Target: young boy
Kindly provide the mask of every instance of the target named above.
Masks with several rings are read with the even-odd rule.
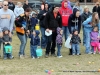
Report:
[[[38,58],[36,54],[37,45],[38,46],[40,46],[40,40],[39,36],[40,32],[38,30],[34,30],[29,36],[30,39],[31,37],[30,46],[31,58],[33,59]]]
[[[71,40],[72,50],[72,55],[76,55],[75,54],[79,55],[80,53],[80,48],[79,44],[81,43],[81,40],[78,34],[78,30],[75,29],[73,32]]]
[[[57,50],[57,57],[60,58],[62,57],[61,52],[60,53],[62,46],[63,40],[62,33],[63,35],[63,30],[59,27],[57,27],[57,35],[56,40],[58,52]]]
[[[4,46],[10,46],[10,44],[12,40],[13,39],[9,36],[9,32],[8,28],[4,27],[3,30],[3,35],[2,39],[3,45],[3,49],[4,59],[8,59],[6,58],[12,59],[13,58],[12,53],[6,53],[5,50]]]
[[[31,31],[33,31],[34,30],[36,25],[38,22],[37,17],[36,19],[36,14],[33,13],[32,15],[31,22]]]

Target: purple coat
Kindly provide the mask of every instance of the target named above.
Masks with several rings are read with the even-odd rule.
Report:
[[[97,32],[92,31],[90,34],[91,42],[99,42],[98,36],[100,34]]]
[[[56,42],[57,44],[62,45],[62,41],[63,39],[61,33],[60,35],[60,31],[63,30],[59,27],[57,27],[57,33]]]

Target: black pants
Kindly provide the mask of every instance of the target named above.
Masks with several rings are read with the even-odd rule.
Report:
[[[46,50],[46,54],[50,54],[48,53],[51,52],[51,54],[55,54],[56,41],[56,38],[57,34],[56,29],[53,33],[52,31],[52,35],[48,36],[47,37],[47,43]]]

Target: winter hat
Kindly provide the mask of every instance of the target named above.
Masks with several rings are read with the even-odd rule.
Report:
[[[10,30],[6,27],[4,27],[2,31],[5,32],[5,31],[9,31]]]

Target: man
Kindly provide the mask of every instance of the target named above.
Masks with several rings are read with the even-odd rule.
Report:
[[[13,0],[8,0],[8,8],[12,10],[13,12],[15,7],[15,6],[13,2],[11,1]]]
[[[51,29],[52,33],[50,36],[47,36],[47,42],[46,53],[45,57],[48,57],[49,56],[49,52],[51,52],[51,55],[55,56],[55,52],[56,42],[57,30],[56,32],[57,27],[62,27],[62,22],[61,15],[59,13],[59,6],[57,5],[55,5],[51,11],[46,14],[44,21],[45,29],[46,27],[46,32],[49,32]]]
[[[27,8],[31,8],[30,7],[28,3],[28,0],[26,0],[24,5],[23,6],[24,12]]]
[[[12,10],[8,9],[8,2],[6,1],[4,1],[2,6],[4,7],[1,9],[0,10],[0,38],[2,38],[3,36],[3,32],[2,31],[4,27],[7,27],[9,30],[9,35],[11,38],[12,34],[11,33],[13,29],[14,19],[14,14]],[[1,40],[2,39],[0,39],[0,40]]]
[[[63,33],[65,36],[65,41],[66,41],[69,34],[68,25],[68,21],[69,17],[72,13],[72,9],[68,6],[68,1],[64,0],[63,0],[62,5],[62,6],[59,11],[62,17],[62,25]]]

